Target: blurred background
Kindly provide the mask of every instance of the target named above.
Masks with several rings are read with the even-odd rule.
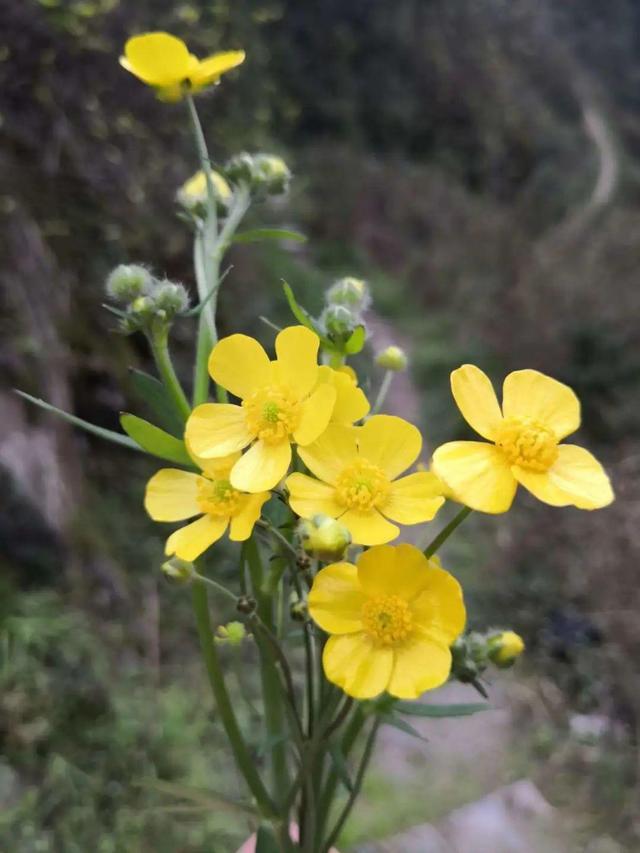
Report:
[[[395,731],[383,735],[378,761],[341,845],[344,851],[370,849],[387,837],[386,850],[479,853],[482,828],[493,820],[506,851],[640,851],[640,629],[637,573],[640,556],[640,373],[638,269],[640,262],[640,5],[632,0],[399,0],[391,5],[377,0],[154,0],[0,0],[0,716],[0,848],[11,852],[232,851],[247,829],[239,815],[193,789],[237,786],[200,671],[187,595],[160,577],[164,531],[147,520],[140,502],[153,462],[92,438],[33,408],[11,393],[16,386],[105,427],[118,430],[117,412],[139,406],[128,378],[128,365],[151,369],[144,340],[117,334],[113,317],[102,309],[104,279],[115,263],[137,261],[192,287],[190,232],[176,217],[175,189],[198,168],[183,106],[163,104],[116,63],[128,35],[151,29],[165,29],[183,37],[197,54],[243,46],[248,61],[199,106],[215,160],[244,149],[282,154],[296,175],[288,197],[254,209],[250,223],[292,226],[310,237],[303,247],[245,246],[234,249],[220,304],[220,332],[251,331],[270,344],[272,332],[256,318],[287,319],[279,281],[286,277],[311,312],[319,312],[325,287],[342,274],[367,278],[373,293],[371,346],[399,343],[411,354],[411,375],[398,380],[389,401],[396,413],[420,421],[429,447],[466,433],[449,393],[448,372],[465,360],[480,364],[498,381],[513,368],[535,367],[571,384],[583,401],[584,423],[577,440],[598,454],[612,475],[619,500],[600,513],[553,509],[520,495],[508,516],[472,518],[444,553],[445,562],[465,583],[471,627],[510,627],[525,636],[527,658],[489,686],[494,710],[466,721],[428,722],[426,744]],[[184,321],[173,331],[175,357],[188,382],[193,326]],[[225,653],[231,677],[244,674],[252,649]],[[437,827],[415,844],[400,833],[427,822]],[[472,688],[459,688],[455,699],[474,702]]]

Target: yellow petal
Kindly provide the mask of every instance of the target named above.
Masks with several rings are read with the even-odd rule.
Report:
[[[192,84],[197,87],[206,85],[217,81],[221,75],[243,63],[245,59],[245,52],[241,50],[239,51],[232,51],[222,52],[209,56],[198,63],[189,74],[189,78]]]
[[[409,602],[427,588],[430,573],[429,562],[421,550],[410,544],[384,545],[368,549],[359,556],[357,563],[359,580],[364,593],[368,596],[397,595]]]
[[[209,372],[214,381],[241,399],[248,397],[256,390],[269,385],[271,380],[271,365],[268,357],[260,343],[253,338],[242,334],[234,334],[221,340],[213,349],[209,358]]]
[[[319,382],[331,384],[336,389],[336,399],[331,418],[331,422],[350,425],[366,416],[371,408],[363,391],[359,388],[351,375],[342,371],[333,370],[330,366],[320,366],[319,371]]]
[[[569,504],[581,509],[593,510],[606,506],[614,500],[614,495],[609,478],[601,465],[590,452],[583,448],[573,445],[564,444],[558,447],[558,457],[555,463],[543,477],[535,480],[529,476],[523,476],[521,469],[516,474],[520,482],[538,498],[547,503],[560,506]],[[565,498],[564,502],[560,502],[561,496]]]
[[[191,449],[187,446],[190,454],[196,463],[207,476],[213,479],[228,479],[229,473],[235,462],[239,459],[241,454],[239,451],[220,458],[213,458],[207,459],[192,453]]]
[[[391,480],[407,469],[418,458],[422,445],[421,433],[415,426],[399,417],[387,415],[374,415],[363,426],[357,428],[358,443],[360,455],[370,462],[380,467]]]
[[[357,459],[356,429],[337,424],[330,424],[318,439],[311,444],[304,447],[298,447],[298,455],[311,472],[325,482],[333,484],[344,468]]]
[[[554,432],[558,440],[577,430],[580,424],[580,403],[572,389],[562,383],[535,370],[526,369],[510,373],[505,379],[503,389],[503,412],[505,417],[525,417],[534,419],[542,423]]]
[[[327,679],[340,687],[349,695],[358,699],[370,699],[382,693],[387,687],[391,675],[393,663],[393,651],[388,648],[374,646],[364,633],[331,636],[326,644],[323,655],[323,666]]]
[[[364,599],[358,579],[356,567],[350,563],[342,562],[330,565],[323,569],[316,575],[308,597],[309,613],[316,623],[325,631],[331,634],[342,634],[362,631],[361,613]]]
[[[436,476],[429,472],[417,472],[401,478],[392,483],[387,501],[380,508],[384,515],[394,521],[404,524],[414,524],[432,520],[439,509],[445,502],[441,494],[441,482]]]
[[[315,333],[303,326],[293,326],[283,329],[276,338],[277,370],[279,380],[296,391],[300,399],[306,397],[316,385],[318,378],[318,371],[317,358],[320,340]]]
[[[250,537],[256,522],[260,517],[264,503],[270,499],[270,492],[262,492],[257,494],[247,495],[239,509],[230,521],[230,531],[229,538],[233,541],[244,541]]]
[[[451,668],[451,653],[447,647],[436,644],[421,636],[417,635],[395,651],[392,673],[387,689],[390,694],[401,699],[416,699],[425,691],[438,687],[446,682],[449,676]]]
[[[241,406],[214,403],[200,405],[194,409],[186,424],[185,439],[189,448],[197,457],[210,458],[216,458],[223,457],[240,450],[247,446],[253,438],[247,428],[244,410]]]
[[[416,628],[424,635],[447,648],[463,631],[466,620],[466,613],[461,585],[451,574],[434,564],[432,559],[425,574],[425,584],[420,594],[413,600],[411,607]]]
[[[490,380],[483,371],[474,365],[466,364],[451,373],[451,387],[454,398],[461,413],[467,422],[475,431],[486,439],[493,440],[497,429],[502,420],[502,413],[494,389]]]
[[[338,520],[349,530],[354,544],[372,546],[386,543],[396,538],[400,532],[398,527],[388,521],[375,509],[367,511],[361,511],[349,509]]]
[[[154,86],[169,86],[183,80],[187,75],[189,64],[189,52],[183,41],[169,34],[162,32],[152,32],[130,38],[125,45],[125,58],[127,64],[123,66],[144,82]]]
[[[202,478],[195,474],[176,469],[160,469],[149,481],[146,488],[144,506],[151,518],[157,521],[180,521],[202,513],[197,500],[197,484]]]
[[[320,384],[314,391],[301,405],[302,409],[300,423],[293,435],[298,445],[304,446],[310,444],[320,437],[326,429],[332,414],[336,397],[336,390],[328,384]]]
[[[550,479],[548,472],[540,472],[527,470],[513,465],[512,471],[517,481],[537,498],[547,504],[558,507],[562,507],[571,505],[572,501],[570,497]]]
[[[453,492],[458,500],[473,509],[489,513],[505,513],[510,507],[516,492],[517,482],[500,450],[493,445],[479,442],[458,441],[445,444],[436,450],[433,457],[433,471]]]
[[[244,492],[255,493],[269,490],[273,488],[284,478],[287,473],[291,459],[291,447],[288,441],[283,441],[276,444],[268,444],[260,440],[253,444],[234,466],[230,475],[230,481],[233,487]]]
[[[287,479],[285,485],[289,492],[289,503],[294,512],[302,518],[309,518],[317,514],[322,514],[337,518],[345,509],[336,502],[334,488],[329,485],[301,473],[293,473]]]
[[[223,535],[228,525],[228,518],[205,515],[197,520],[173,533],[167,540],[165,551],[167,555],[174,555],[184,560],[192,561],[198,558],[206,549]]]

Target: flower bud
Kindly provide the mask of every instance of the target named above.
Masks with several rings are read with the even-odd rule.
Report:
[[[278,195],[287,191],[292,174],[283,159],[277,156],[264,153],[252,154],[243,152],[231,158],[224,167],[225,176],[233,184],[245,184],[253,193],[268,195]]]
[[[516,659],[522,654],[525,649],[525,645],[523,639],[515,632],[508,630],[490,636],[487,641],[488,655],[492,662],[499,668],[507,668],[513,665]]]
[[[408,365],[408,360],[404,351],[398,346],[392,345],[377,354],[375,360],[377,365],[387,370],[395,372],[405,371]]]
[[[128,303],[148,292],[153,287],[153,278],[147,269],[140,265],[122,265],[116,267],[109,275],[106,282],[106,293],[115,300]]]
[[[184,183],[177,192],[176,199],[180,205],[193,214],[201,216],[205,215],[207,200],[207,184],[205,172],[200,170]],[[231,188],[223,176],[214,170],[210,170],[209,174],[213,188],[215,199],[217,203],[218,213],[225,214],[232,196]]]
[[[193,563],[181,559],[177,557],[173,557],[161,565],[163,573],[169,577],[181,583],[187,583],[193,578],[195,571]]]
[[[185,312],[189,307],[189,297],[187,292],[182,284],[177,284],[166,280],[159,283],[153,293],[153,299],[156,310],[163,311],[168,319],[172,318],[177,314]]]
[[[290,608],[290,615],[293,621],[304,622],[308,620],[308,606],[306,601],[302,600],[296,600],[291,603]]]
[[[316,515],[310,520],[302,520],[299,525],[298,530],[302,546],[307,553],[311,553],[324,561],[339,560],[351,543],[351,536],[347,528],[338,521],[326,515]]]
[[[325,297],[328,304],[338,305],[342,305],[356,312],[362,312],[367,308],[371,301],[368,287],[365,281],[352,277],[345,277],[336,281],[328,290]]]
[[[320,317],[320,324],[327,335],[333,340],[337,342],[344,342],[349,338],[357,326],[361,324],[359,318],[350,310],[344,306],[340,305],[328,305],[323,311]]]
[[[217,644],[227,644],[231,646],[239,646],[248,635],[244,624],[238,621],[232,621],[224,625],[218,626],[214,639]]]
[[[237,601],[236,605],[236,609],[241,613],[249,615],[255,612],[257,604],[254,598],[247,596],[241,596]]]

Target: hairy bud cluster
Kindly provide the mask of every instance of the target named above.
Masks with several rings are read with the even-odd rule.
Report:
[[[250,154],[245,151],[232,157],[226,164],[223,171],[226,178],[231,184],[245,184],[255,195],[279,195],[284,193],[288,190],[291,178],[291,173],[285,161],[278,156],[264,153]]]
[[[119,265],[107,276],[106,291],[110,297],[124,306],[124,311],[118,312],[121,319],[120,328],[126,334],[141,330],[149,330],[153,324],[169,325],[175,317],[186,312],[189,307],[189,297],[184,285],[166,280],[157,280],[144,266],[134,265]]]
[[[176,195],[177,202],[191,215],[203,219],[206,215],[208,191],[206,174],[201,169],[181,186]],[[214,170],[210,170],[209,175],[217,208],[218,215],[225,216],[232,198],[232,192],[230,186],[223,176]]]
[[[491,663],[502,669],[512,666],[517,658],[525,650],[523,639],[513,631],[506,631],[491,631],[486,634],[471,632],[458,638],[451,647],[452,657],[451,677],[456,680],[474,685],[484,695],[484,691],[480,684],[480,678]]]
[[[327,336],[338,345],[344,344],[354,332],[357,327],[365,325],[363,317],[364,312],[370,304],[371,298],[367,284],[362,280],[351,277],[344,277],[334,282],[325,294],[325,307],[320,317],[320,325]]]

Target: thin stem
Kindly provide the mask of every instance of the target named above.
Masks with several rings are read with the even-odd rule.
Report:
[[[298,556],[298,552],[296,550],[286,538],[277,528],[273,527],[270,523],[261,519],[256,522],[258,526],[270,532],[287,551],[297,560]]]
[[[370,413],[370,416],[374,415],[380,412],[385,400],[392,381],[394,377],[394,371],[387,370],[384,375],[378,394]]]
[[[468,516],[472,512],[471,508],[464,506],[424,550],[425,556],[429,557],[433,556],[457,528]]]
[[[168,330],[165,325],[160,328],[152,329],[148,336],[155,362],[163,383],[170,395],[175,408],[182,421],[186,421],[191,413],[191,408],[174,369],[168,349]]]
[[[219,593],[225,596],[235,604],[237,604],[238,600],[237,596],[227,588],[223,586],[223,585],[212,579],[195,572],[194,574],[194,578],[212,587]]]
[[[212,337],[210,331],[211,325],[215,330],[215,316],[211,318],[210,313],[212,309],[210,300],[199,315],[198,322],[197,348],[193,388],[193,407],[207,401],[209,389],[208,359],[212,346]],[[195,274],[200,302],[205,299],[208,285],[204,261],[204,247],[202,234],[200,230],[195,234],[193,253]]]
[[[209,681],[219,714],[234,755],[235,760],[247,783],[262,814],[269,819],[277,819],[276,806],[263,783],[256,769],[254,761],[247,747],[237,721],[225,683],[217,648],[213,640],[206,588],[202,580],[196,579],[192,585],[192,600],[201,649]]]

